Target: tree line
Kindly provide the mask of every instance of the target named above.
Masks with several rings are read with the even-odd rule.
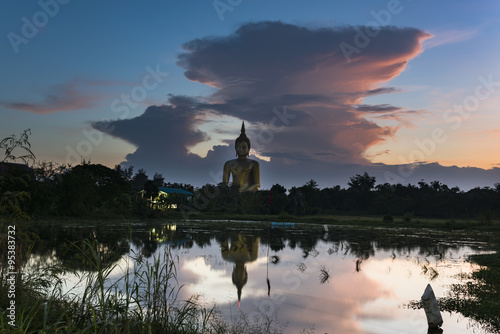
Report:
[[[236,189],[219,185],[219,196],[209,198],[208,204],[200,208],[201,211],[232,212],[267,214],[313,215],[318,214],[377,215],[388,215],[387,220],[391,220],[391,216],[403,216],[407,221],[416,216],[421,217],[453,219],[478,219],[488,223],[498,216],[500,207],[500,183],[496,183],[493,187],[477,187],[468,191],[462,191],[457,187],[449,187],[439,181],[426,182],[422,180],[417,185],[407,184],[376,184],[376,178],[366,173],[351,176],[345,188],[338,185],[320,189],[316,181],[312,179],[300,187],[293,187],[288,190],[278,184],[273,185],[270,190],[259,191],[253,194],[239,194]],[[207,184],[198,193],[214,193],[214,190],[204,191],[206,187],[215,187]]]
[[[76,166],[44,161],[35,163],[32,169],[20,164],[9,163],[19,159],[26,163],[35,160],[28,138],[30,130],[26,130],[18,137],[12,135],[0,141],[0,148],[5,149],[5,155],[0,164],[0,215],[21,215],[25,213],[42,216],[81,216],[103,214],[133,215],[143,217],[153,217],[161,214],[158,209],[154,211],[147,199],[157,198],[160,187],[182,188],[195,194],[194,198],[176,194],[161,198],[161,207],[170,207],[169,212],[179,211],[185,219],[200,213],[233,214],[286,215],[344,214],[353,215],[385,215],[389,222],[393,216],[403,216],[408,220],[414,216],[453,219],[478,219],[488,224],[500,214],[500,182],[491,187],[477,187],[464,192],[457,187],[449,187],[439,181],[426,182],[422,180],[417,184],[376,184],[376,178],[366,173],[351,176],[346,187],[334,186],[321,189],[313,178],[304,185],[287,189],[277,183],[267,190],[260,190],[254,193],[240,193],[236,187],[219,184],[209,184],[196,188],[189,184],[166,182],[162,174],[156,172],[151,179],[143,168],[134,173],[134,167],[124,167],[117,165],[114,169],[84,160]]]
[[[115,214],[144,216],[158,214],[149,207],[147,199],[157,197],[160,187],[182,188],[195,194],[193,199],[180,195],[167,197],[171,204],[176,204],[176,210],[188,216],[199,213],[217,213],[289,215],[338,214],[361,215],[381,215],[404,216],[410,220],[412,216],[454,219],[465,218],[490,221],[499,214],[500,202],[500,182],[491,187],[484,187],[463,191],[456,187],[451,188],[437,180],[427,183],[422,180],[418,185],[406,184],[376,184],[376,178],[366,173],[352,176],[346,187],[336,186],[321,189],[313,179],[301,186],[287,189],[277,183],[267,190],[260,190],[254,193],[240,193],[236,187],[219,184],[207,184],[198,188],[188,184],[166,182],[162,174],[156,173],[151,179],[143,168],[135,172],[133,167],[124,168],[119,165],[112,169],[102,165],[83,161],[80,165],[70,166],[49,162],[38,162],[30,173],[23,169],[13,169],[0,175],[1,213],[12,214],[17,206],[27,213],[42,216],[81,216],[97,214]]]

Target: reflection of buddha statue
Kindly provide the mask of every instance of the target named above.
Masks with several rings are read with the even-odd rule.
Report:
[[[230,247],[227,240],[221,243],[221,254],[224,260],[235,263],[232,274],[232,278],[233,284],[237,287],[238,301],[240,303],[242,290],[243,286],[247,283],[248,275],[246,267],[246,263],[255,261],[258,257],[259,238],[253,237],[245,237],[238,235],[237,239],[231,241]]]
[[[230,175],[232,175],[232,183],[238,186],[240,192],[247,191],[254,192],[260,188],[260,167],[258,162],[254,160],[248,159],[250,148],[250,141],[246,135],[245,132],[244,122],[243,122],[240,135],[235,142],[235,147],[238,158],[226,162],[223,169],[223,183],[228,184]]]

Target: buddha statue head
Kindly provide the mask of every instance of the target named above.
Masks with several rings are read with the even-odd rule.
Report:
[[[241,129],[241,133],[239,137],[235,140],[235,145],[236,155],[240,158],[245,158],[249,156],[249,153],[251,146],[249,138],[246,136],[245,131],[244,121],[243,121]]]

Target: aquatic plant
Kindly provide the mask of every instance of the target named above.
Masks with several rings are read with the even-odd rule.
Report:
[[[65,281],[61,277],[65,272],[60,265],[38,268],[22,273],[16,283],[16,316],[15,327],[8,323],[7,294],[2,293],[7,289],[6,271],[2,270],[0,278],[0,333],[44,333],[61,332],[84,333],[201,333],[205,334],[218,333],[281,333],[284,327],[273,318],[265,314],[257,321],[252,322],[241,313],[237,319],[226,320],[215,307],[204,307],[201,296],[195,295],[185,300],[180,299],[181,286],[177,280],[178,257],[168,247],[161,255],[154,255],[151,261],[146,261],[138,254],[134,260],[140,265],[133,268],[120,268],[115,261],[110,261],[98,241],[85,239],[81,244],[72,244],[80,253],[79,261],[83,261],[89,269],[82,274],[75,270],[71,270],[73,275],[80,275],[79,282],[69,291],[64,292]],[[122,270],[123,275],[116,279],[116,270]],[[84,292],[76,292],[78,288],[82,288]]]
[[[329,280],[330,276],[329,272],[323,264],[320,268],[320,283],[323,284],[327,282]]]

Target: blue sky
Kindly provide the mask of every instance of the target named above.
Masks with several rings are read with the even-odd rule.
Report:
[[[366,170],[377,176],[378,183],[392,180],[387,173],[395,174],[401,182],[441,180],[449,184],[464,187],[491,185],[500,180],[497,170],[500,132],[500,63],[500,3],[496,1],[316,1],[312,4],[301,1],[148,1],[123,3],[118,1],[8,1],[1,3],[0,32],[3,37],[0,49],[0,133],[4,137],[31,127],[33,148],[38,160],[76,163],[77,156],[112,167],[120,163],[146,169],[150,175],[161,171],[168,181],[196,184],[212,183],[224,161],[234,157],[233,143],[242,120],[246,120],[250,139],[258,142],[259,131],[269,126],[273,108],[298,111],[296,121],[253,152],[255,159],[261,159],[264,189],[275,183],[299,186],[314,177],[323,187],[347,183],[349,175]],[[377,22],[382,23],[382,32],[352,56],[353,62],[331,56],[341,54],[339,39],[354,46],[357,32]],[[393,89],[382,94],[362,94],[353,99],[338,99],[339,94],[353,94],[357,88],[367,91],[384,87]],[[262,31],[259,41],[250,40],[250,33],[236,33],[243,27]],[[157,110],[164,125],[144,111],[153,105],[166,107]],[[398,167],[410,163],[421,167],[410,174],[398,172]],[[180,102],[187,118],[169,119]],[[95,128],[97,123],[116,126],[116,131]],[[398,60],[403,64],[394,72],[384,62],[392,62],[395,67]],[[202,76],[206,82],[186,74],[187,70]],[[310,37],[300,40],[301,29],[306,29]],[[437,142],[432,134],[435,129],[442,129]],[[300,98],[300,103],[289,102],[290,94]],[[323,39],[321,31],[328,31],[332,40]],[[122,97],[127,95],[136,97],[127,104]],[[179,57],[183,54],[190,60],[182,64]],[[457,106],[468,109],[461,114],[453,107]],[[250,80],[260,80],[262,91]],[[386,32],[390,38],[386,44],[381,43]],[[185,44],[190,43],[194,48],[187,50]]]

